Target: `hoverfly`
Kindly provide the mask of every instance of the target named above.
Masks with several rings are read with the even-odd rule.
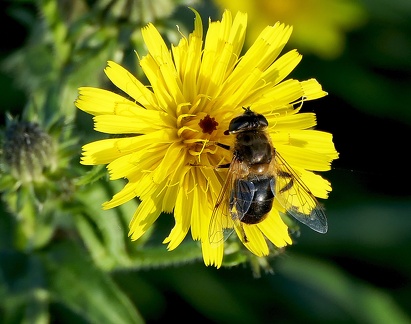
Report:
[[[290,215],[303,224],[320,233],[326,233],[328,228],[326,216],[323,209],[309,189],[275,149],[266,130],[268,126],[268,121],[263,115],[255,113],[248,108],[244,108],[246,112],[230,121],[229,128],[225,133],[237,136],[233,148],[233,157],[231,163],[219,167],[228,167],[227,177],[215,204],[209,228],[209,238],[212,245],[219,244],[225,241],[234,230],[233,225],[242,238],[243,242],[249,242],[243,228],[243,224],[256,224],[264,220],[271,210],[275,198]],[[231,149],[228,145],[218,144],[222,148]]]

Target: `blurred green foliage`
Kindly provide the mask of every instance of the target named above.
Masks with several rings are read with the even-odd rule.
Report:
[[[2,197],[0,212],[0,323],[135,323],[185,319],[229,323],[292,322],[407,323],[411,323],[411,258],[408,253],[411,243],[411,179],[407,154],[411,122],[411,108],[407,98],[411,83],[411,3],[407,0],[358,0],[367,15],[366,23],[346,35],[345,49],[339,57],[327,60],[307,53],[292,76],[301,79],[316,77],[330,96],[304,105],[303,110],[317,112],[319,129],[332,132],[340,157],[326,176],[332,182],[333,191],[326,203],[330,232],[322,236],[303,227],[295,244],[269,262],[273,271],[255,279],[251,264],[243,262],[243,256],[235,253],[226,259],[229,266],[218,270],[203,266],[199,246],[189,240],[171,253],[160,243],[172,226],[172,215],[163,215],[148,235],[136,242],[129,242],[127,227],[138,202],[134,201],[109,211],[101,211],[101,203],[109,199],[122,186],[121,182],[108,183],[104,167],[86,168],[79,165],[81,145],[97,138],[89,117],[75,109],[73,102],[80,86],[110,87],[103,75],[106,61],[111,59],[123,64],[141,78],[134,51],[144,54],[144,47],[139,36],[140,27],[152,21],[172,43],[178,38],[177,23],[184,34],[192,28],[193,14],[186,6],[194,6],[203,16],[218,19],[222,15],[211,1],[158,0],[124,1],[82,1],[23,0],[2,2],[2,20],[11,36],[2,42],[0,55],[2,100],[2,134],[6,131],[7,113],[17,120],[35,122],[51,135],[56,146],[57,168],[46,172],[43,183],[26,183],[11,179],[3,165],[0,182]],[[23,226],[31,226],[31,231],[25,231]]]

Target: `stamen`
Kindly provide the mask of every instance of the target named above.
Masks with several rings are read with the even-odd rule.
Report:
[[[214,117],[209,117],[211,116],[207,115],[203,118],[205,119],[201,119],[198,125],[201,127],[203,133],[207,133],[211,135],[214,130],[216,130],[219,123],[216,121]]]

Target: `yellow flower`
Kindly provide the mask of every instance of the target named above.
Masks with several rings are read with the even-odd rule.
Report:
[[[214,0],[222,8],[228,8],[232,10],[239,10],[247,12],[250,16],[251,33],[250,41],[270,22],[279,20],[294,27],[294,31],[291,40],[291,44],[298,46],[299,49],[305,52],[311,52],[323,58],[334,58],[340,55],[345,45],[345,33],[356,28],[365,22],[366,17],[366,13],[357,0],[259,0],[252,1],[243,0]]]
[[[221,267],[225,245],[211,246],[209,240],[209,224],[215,202],[225,180],[227,170],[215,167],[230,162],[233,154],[216,143],[231,145],[234,140],[231,135],[224,135],[231,120],[244,112],[243,107],[250,107],[255,111],[266,116],[271,126],[269,131],[277,150],[288,160],[289,164],[299,170],[305,182],[317,197],[326,198],[331,188],[329,183],[310,171],[329,169],[331,161],[337,157],[331,134],[309,129],[317,124],[314,113],[298,113],[302,101],[319,98],[326,94],[316,80],[299,81],[290,79],[283,81],[299,62],[302,57],[294,50],[278,57],[291,34],[291,28],[279,23],[265,28],[248,51],[241,56],[246,31],[247,15],[239,12],[233,18],[230,11],[225,11],[221,21],[210,22],[204,41],[201,17],[196,11],[194,31],[169,50],[156,28],[151,23],[141,30],[149,53],[138,60],[150,83],[149,87],[144,85],[121,66],[110,61],[105,71],[109,79],[128,96],[127,98],[109,91],[87,87],[80,88],[76,106],[94,116],[95,130],[110,134],[127,134],[127,136],[110,138],[87,144],[83,147],[82,163],[88,165],[106,164],[112,180],[126,178],[128,182],[123,189],[104,205],[105,210],[121,205],[137,196],[141,201],[130,224],[130,234],[132,241],[140,238],[162,213],[174,213],[175,225],[164,242],[169,250],[175,249],[182,241],[190,229],[193,240],[200,240],[205,264]],[[258,257],[270,254],[265,237],[279,248],[292,243],[288,230],[277,209],[273,208],[268,217],[258,225],[243,225],[249,241],[243,244]]]

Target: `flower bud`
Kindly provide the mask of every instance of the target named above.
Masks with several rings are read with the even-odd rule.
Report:
[[[15,178],[21,182],[34,182],[43,181],[43,174],[46,169],[54,169],[56,164],[52,139],[37,123],[21,121],[22,122],[13,121],[6,127],[3,145],[3,160],[5,168]]]

